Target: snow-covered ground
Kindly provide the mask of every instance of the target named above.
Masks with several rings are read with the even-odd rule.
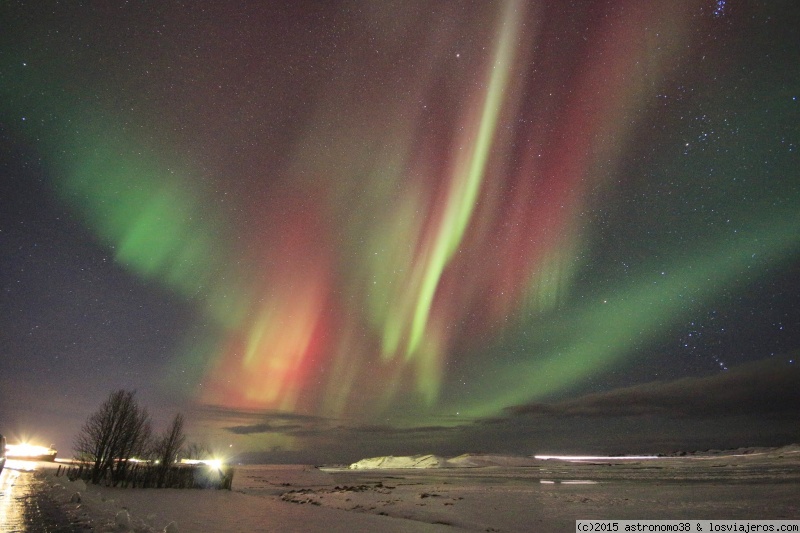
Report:
[[[147,532],[170,531],[182,532],[355,531],[573,531],[575,519],[656,519],[743,518],[760,519],[800,519],[800,448],[795,446],[773,450],[745,450],[649,459],[586,459],[578,461],[485,455],[468,455],[447,459],[435,456],[379,458],[360,461],[361,468],[322,468],[293,465],[250,465],[237,467],[232,491],[160,489],[119,489],[91,486],[53,476],[53,470],[39,471],[48,480],[50,494],[79,523],[93,526],[95,531],[120,531],[128,513],[131,531]]]

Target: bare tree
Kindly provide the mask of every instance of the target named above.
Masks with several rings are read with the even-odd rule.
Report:
[[[78,456],[93,463],[91,475],[91,483],[98,484],[110,471],[111,481],[115,485],[124,478],[130,459],[145,452],[149,448],[151,437],[151,421],[146,409],[140,406],[136,400],[134,391],[117,390],[111,393],[99,409],[88,418],[74,442],[74,448]]]
[[[171,465],[176,462],[185,442],[185,435],[183,430],[184,424],[184,419],[182,414],[178,413],[174,418],[169,428],[160,438],[155,441],[153,448],[153,454],[159,465],[158,469],[157,482],[159,487],[163,486],[164,481]]]

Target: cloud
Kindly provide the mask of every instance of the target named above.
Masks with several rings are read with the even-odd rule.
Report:
[[[680,418],[702,418],[724,416],[760,416],[797,419],[800,414],[800,365],[790,362],[784,357],[765,360],[741,366],[724,373],[702,378],[686,378],[668,382],[656,382],[583,396],[575,399],[550,404],[534,403],[508,407],[504,412],[513,417],[624,417],[653,415]]]
[[[397,436],[422,434],[445,433],[451,432],[457,429],[456,427],[436,426],[420,426],[404,427],[400,428],[387,425],[364,425],[360,426],[355,426],[346,430],[351,433],[360,433],[381,434],[389,436]]]
[[[289,434],[297,430],[303,429],[303,426],[295,424],[282,425],[278,425],[267,423],[261,423],[263,424],[242,425],[226,427],[226,430],[232,433],[242,435],[268,433],[280,433]]]
[[[278,415],[272,420],[254,424],[230,426],[223,428],[228,432],[240,435],[278,433],[296,437],[314,438],[324,434],[341,438],[423,438],[439,434],[457,431],[457,427],[436,426],[430,425],[423,426],[397,427],[386,425],[346,425],[329,420],[315,417],[310,417],[299,419],[306,423],[285,423],[286,420],[293,420],[293,418]],[[263,415],[269,417],[273,415]]]
[[[200,405],[193,409],[192,415],[216,426],[227,433],[238,435],[278,434],[296,436],[306,432],[313,434],[317,434],[335,425],[334,421],[323,417],[282,411],[251,409],[240,409],[214,405]]]
[[[199,418],[211,423],[228,433],[238,435],[281,434],[287,436],[311,439],[317,438],[336,439],[420,439],[449,434],[459,430],[462,426],[428,424],[424,425],[395,426],[384,424],[356,423],[352,421],[282,411],[229,408],[215,405],[201,405],[194,408],[193,414]]]
[[[652,383],[581,396],[560,402],[527,404],[508,407],[496,416],[478,419],[430,418],[418,425],[395,425],[329,418],[276,411],[228,409],[223,407],[203,406],[202,411],[223,434],[247,439],[238,460],[256,462],[349,463],[365,457],[430,453],[452,457],[467,452],[527,454],[539,453],[648,453],[788,444],[800,438],[800,368],[783,357],[740,366],[713,376]]]
[[[195,408],[196,413],[203,415],[205,418],[227,420],[236,419],[244,419],[253,420],[260,419],[284,422],[320,422],[328,420],[323,417],[283,411],[256,409],[249,409],[231,408],[223,406],[203,404]]]

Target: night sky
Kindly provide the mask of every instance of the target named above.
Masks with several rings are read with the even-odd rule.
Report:
[[[179,410],[187,415],[189,439],[250,461],[353,461],[368,455],[429,453],[648,452],[800,442],[800,56],[800,9],[795,1],[555,1],[286,1],[262,2],[2,2],[0,12],[0,429],[12,441],[27,437],[53,443],[68,457],[79,426],[114,388],[134,389],[160,429]]]

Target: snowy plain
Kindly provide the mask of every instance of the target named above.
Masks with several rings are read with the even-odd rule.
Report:
[[[71,482],[45,467],[36,473],[47,481],[49,495],[66,511],[73,524],[100,532],[125,530],[118,522],[120,512],[130,517],[128,531],[149,532],[396,531],[574,531],[575,519],[799,519],[800,511],[800,446],[775,449],[748,449],[653,458],[588,458],[573,460],[485,455],[467,455],[449,459],[433,456],[371,458],[360,462],[358,469],[345,465],[320,468],[300,465],[237,465],[232,490],[126,489],[84,485],[82,481]]]

